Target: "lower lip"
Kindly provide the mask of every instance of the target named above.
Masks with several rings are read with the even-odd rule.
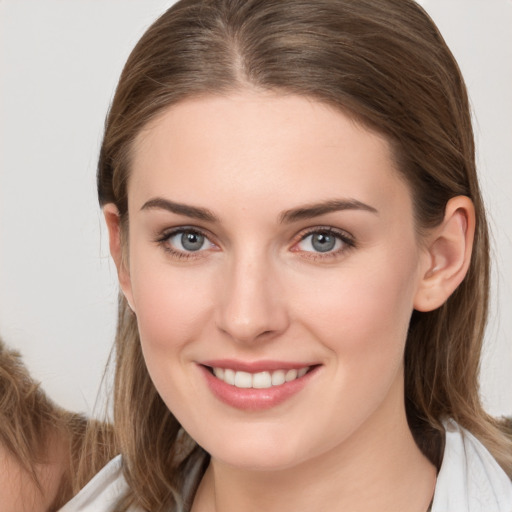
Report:
[[[278,386],[273,386],[269,388],[260,389],[252,388],[240,388],[228,384],[214,376],[205,366],[198,365],[205,377],[209,388],[216,397],[224,403],[232,407],[243,410],[252,411],[258,411],[272,408],[280,404],[300,392],[312,378],[313,374],[317,371],[318,367],[313,368],[304,376]]]

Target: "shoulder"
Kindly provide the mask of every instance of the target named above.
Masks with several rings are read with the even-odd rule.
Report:
[[[110,512],[114,510],[116,504],[128,490],[128,486],[123,475],[122,466],[122,456],[118,455],[99,471],[76,496],[60,509],[59,512]],[[139,510],[132,508],[129,512],[139,512]]]
[[[512,483],[506,474],[489,452],[470,432],[464,429],[452,420],[445,421],[446,439],[444,455],[436,486],[432,512],[444,512],[448,510],[478,512],[510,512],[512,508]]]

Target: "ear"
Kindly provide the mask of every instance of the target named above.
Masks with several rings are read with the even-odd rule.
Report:
[[[426,254],[425,263],[414,303],[414,308],[419,311],[431,311],[441,306],[450,296],[464,279],[470,264],[475,226],[475,213],[472,201],[467,196],[457,196],[448,201],[443,222],[429,233],[426,242]]]
[[[108,203],[103,208],[103,212],[108,230],[109,236],[109,244],[110,252],[116,266],[121,289],[127,301],[130,308],[134,311],[131,283],[129,271],[122,244],[120,218],[119,212],[116,206],[112,203]]]

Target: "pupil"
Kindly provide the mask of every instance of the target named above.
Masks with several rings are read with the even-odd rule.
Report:
[[[199,250],[203,246],[204,240],[204,236],[197,233],[183,233],[181,237],[181,241],[182,245],[186,250],[191,251],[195,251]]]
[[[336,240],[333,236],[326,234],[321,233],[314,235],[312,240],[312,244],[315,250],[319,252],[327,252],[333,249],[335,245]]]

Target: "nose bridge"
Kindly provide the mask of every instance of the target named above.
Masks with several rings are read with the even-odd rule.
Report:
[[[247,248],[234,252],[226,266],[219,292],[222,296],[219,302],[218,327],[236,341],[245,343],[276,336],[286,328],[288,319],[274,263],[265,250],[258,248]]]

